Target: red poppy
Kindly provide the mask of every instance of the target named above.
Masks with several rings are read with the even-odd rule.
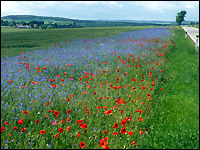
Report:
[[[63,128],[61,126],[60,129],[57,130],[61,133],[63,132]]]
[[[9,123],[6,121],[5,120],[4,125],[7,125]]]
[[[77,132],[76,137],[80,137],[81,136],[79,132],[78,134]]]
[[[76,120],[77,124],[81,123],[85,120],[77,120],[77,122]]]
[[[125,128],[121,129],[121,133],[124,134],[128,131],[126,131],[126,126]]]
[[[109,146],[105,146],[104,149],[110,149],[110,147]]]
[[[57,118],[59,114],[59,112],[58,111],[54,111],[54,116],[55,114]]]
[[[143,120],[143,118],[141,116],[138,121],[139,122]]]
[[[104,131],[102,132],[104,133],[108,133],[108,131],[106,130]]]
[[[59,134],[58,133],[53,137],[55,138],[59,138]]]
[[[95,92],[92,94],[96,95],[98,93]]]
[[[141,131],[139,128],[139,131],[140,135],[143,135],[142,129]]]
[[[74,94],[72,94],[71,97],[74,97]]]
[[[3,127],[1,127],[1,132],[3,132],[5,128]]]
[[[83,142],[80,142],[80,147],[83,148],[87,145]]]
[[[67,131],[70,131],[72,129],[69,127],[67,127]]]
[[[25,114],[26,112],[24,109],[23,113]]]
[[[21,87],[24,88],[26,86],[24,85]]]
[[[118,128],[118,124],[119,123],[115,122],[113,128],[116,128],[114,129]]]
[[[121,121],[121,126],[125,126],[126,125],[126,121],[124,120]]]
[[[47,101],[46,106],[47,106],[51,103],[49,103]]]
[[[65,98],[67,101],[68,103],[70,100],[70,98]]]
[[[61,120],[61,123],[65,124],[65,121],[63,120]]]
[[[118,132],[114,132],[113,135],[118,135]]]
[[[45,130],[41,130],[40,132],[41,134],[45,134],[47,132]]]
[[[39,122],[38,118],[35,122],[37,125]]]
[[[81,129],[82,128],[86,129],[87,128],[87,124],[85,123],[81,125]]]
[[[137,146],[136,142],[134,141],[132,141],[131,145],[135,144],[133,145]]]
[[[17,127],[16,126],[12,129],[17,130]]]
[[[18,121],[18,124],[22,125],[24,121],[25,120],[21,119]]]
[[[129,131],[128,134],[131,135],[134,133]]]
[[[56,88],[58,86],[56,85],[52,85],[53,88]]]
[[[109,143],[104,140],[100,140],[100,146],[103,148]]]
[[[25,133],[26,129],[24,127],[23,129],[22,127],[21,132]]]
[[[67,113],[70,114],[71,112],[71,110],[67,110]]]

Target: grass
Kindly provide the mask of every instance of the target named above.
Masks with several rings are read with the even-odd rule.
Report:
[[[176,29],[174,34],[175,34],[174,40],[176,43],[176,47],[171,47],[170,53],[167,54],[167,56],[172,62],[172,64],[164,67],[166,74],[170,79],[163,87],[164,90],[154,95],[153,99],[155,99],[152,105],[154,108],[151,114],[149,121],[149,125],[152,129],[148,136],[143,148],[160,149],[199,149],[199,54],[196,53],[194,44],[190,38],[184,39],[184,31],[181,29]]]
[[[54,43],[59,43],[65,41],[76,39],[88,39],[100,37],[106,37],[120,33],[130,31],[139,30],[141,29],[155,27],[153,26],[139,26],[137,27],[96,27],[88,28],[60,29],[52,29],[48,30],[34,29],[20,29],[4,27],[1,27],[1,58],[4,57],[17,56],[22,52],[30,51],[32,50],[43,49],[51,47]]]

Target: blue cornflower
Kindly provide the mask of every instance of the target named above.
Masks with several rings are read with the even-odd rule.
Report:
[[[7,140],[4,142],[8,143],[10,141]]]

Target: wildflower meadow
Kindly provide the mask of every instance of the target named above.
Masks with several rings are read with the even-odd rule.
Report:
[[[172,61],[166,54],[169,53],[169,47],[175,47],[176,43],[171,40],[172,35],[169,28],[151,28],[142,30],[126,32],[111,36],[102,38],[69,40],[54,44],[51,48],[21,53],[17,56],[1,59],[1,148],[4,149],[62,149],[117,149],[121,148],[134,149],[139,149],[142,145],[146,135],[150,133],[152,129],[147,123],[153,109],[152,104],[154,95],[158,93],[164,93],[166,89],[162,87],[171,79],[166,74],[164,67],[171,65]]]

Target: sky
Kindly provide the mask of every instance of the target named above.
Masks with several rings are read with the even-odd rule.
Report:
[[[87,20],[147,20],[168,21],[175,21],[177,13],[184,9],[187,13],[184,21],[199,21],[199,1],[1,1],[1,16],[14,15],[31,15],[44,16],[61,17],[74,19]]]

